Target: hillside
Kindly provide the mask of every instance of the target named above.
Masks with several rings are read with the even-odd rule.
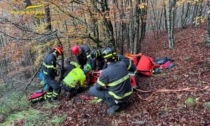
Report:
[[[167,34],[163,32],[160,38],[154,41],[153,33],[148,33],[143,44],[142,53],[145,55],[155,58],[168,57],[174,60],[175,67],[163,71],[159,74],[154,74],[150,77],[146,77],[141,75],[138,75],[141,90],[150,91],[154,91],[157,89],[174,89],[172,90],[162,90],[152,93],[150,92],[146,93],[135,91],[132,96],[130,106],[125,110],[119,112],[112,116],[108,116],[106,113],[107,105],[100,103],[93,103],[81,99],[77,96],[69,101],[62,100],[57,106],[52,109],[47,109],[41,108],[42,111],[50,111],[50,115],[49,118],[58,117],[65,115],[67,115],[61,125],[64,126],[76,125],[81,126],[108,126],[112,125],[127,126],[137,125],[146,126],[164,126],[171,125],[202,126],[207,123],[210,123],[210,100],[209,93],[210,89],[205,86],[210,86],[210,81],[209,77],[210,71],[209,67],[210,65],[210,48],[204,44],[205,36],[205,25],[196,28],[176,29],[175,34],[175,49],[171,50],[167,49]],[[41,109],[37,106],[33,105],[32,107]],[[17,125],[22,123],[20,122],[16,122]]]

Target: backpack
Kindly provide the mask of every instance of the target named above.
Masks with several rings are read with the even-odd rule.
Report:
[[[44,99],[44,95],[45,97],[46,92],[42,90],[37,90],[37,91],[33,93],[33,94],[29,96],[29,100],[31,103],[35,103],[39,101],[43,101]]]
[[[174,60],[171,60],[171,59],[167,57],[162,57],[164,58],[155,59],[154,62],[156,64],[160,64],[161,65],[167,62],[172,62]]]
[[[144,75],[149,76],[151,76],[153,72],[153,69],[158,67],[161,65],[157,64],[154,63],[152,58],[148,56],[142,55],[137,65],[137,71]]]

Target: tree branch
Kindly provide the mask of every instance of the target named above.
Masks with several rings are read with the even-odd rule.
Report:
[[[4,35],[16,40],[28,40],[26,41],[30,40],[28,41],[35,40],[40,41],[42,38],[47,37],[52,35],[55,36],[53,34],[57,32],[58,31],[49,32],[51,33],[45,34],[45,35],[38,38],[33,39],[29,39],[25,38],[17,37],[9,35],[6,33],[2,31],[0,31],[0,33],[4,34]]]
[[[24,90],[24,93],[25,91],[31,83],[40,70],[42,66],[42,64],[41,64],[38,69],[33,76],[32,76],[30,80],[27,84]]]
[[[61,66],[61,75],[59,79],[59,85],[63,79],[63,76],[64,72],[63,74],[64,66],[64,56],[62,52]],[[63,47],[62,44],[62,43],[59,37],[58,38],[58,34],[56,34],[56,36],[58,40],[61,47]],[[57,31],[57,30],[56,29],[56,31]]]
[[[72,15],[66,12],[62,9],[61,8],[61,7],[51,1],[50,0],[51,4],[55,5],[58,9],[70,17],[75,19],[79,21],[80,21],[80,22],[85,24],[85,22],[76,17],[75,17]]]

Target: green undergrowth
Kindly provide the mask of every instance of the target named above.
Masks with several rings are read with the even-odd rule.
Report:
[[[56,125],[60,124],[66,119],[66,115],[62,115],[64,116],[56,116],[52,118],[51,123],[52,125]]]
[[[65,119],[67,115],[56,115],[52,115],[52,109],[56,108],[60,104],[50,103],[46,101],[45,101],[33,104],[30,103],[28,99],[30,93],[26,93],[21,91],[18,91],[14,86],[16,85],[2,85],[0,84],[0,111],[0,126],[14,126],[18,125],[25,126],[49,126],[58,125],[62,123]],[[34,88],[26,91],[30,92],[33,92],[38,87],[33,87]]]
[[[20,84],[16,84],[12,83],[13,84],[6,83],[4,84],[0,84],[0,114],[6,115],[11,112],[9,111],[18,110],[23,110],[28,107],[29,103],[28,99],[29,95],[33,93],[35,90],[39,89],[39,85],[37,84],[32,85],[26,89],[26,86]]]
[[[60,124],[66,119],[66,115],[58,116],[60,115],[52,115],[51,110],[56,107],[57,107],[57,104],[52,104],[48,102],[45,102],[41,104],[34,104],[36,105],[36,109],[30,107],[26,110],[21,111],[11,114],[7,116],[5,122],[1,124],[0,125],[1,126],[14,126],[21,123],[22,126],[51,126]]]
[[[12,114],[8,115],[5,122],[1,125],[4,126],[8,126],[13,124],[14,126],[16,121],[17,122],[23,120],[25,121],[23,122],[27,121],[26,122],[30,120],[35,120],[37,117],[38,119],[38,117],[41,112],[37,110],[33,109],[29,109],[29,110],[22,111]]]
[[[190,97],[189,97],[183,102],[187,105],[194,105],[198,102],[197,99],[194,99]]]
[[[25,110],[28,106],[28,102],[29,104],[27,96],[22,96],[20,99],[20,93],[16,92],[12,92],[4,96],[0,99],[0,104],[1,106],[0,113],[4,115],[9,115],[7,114],[17,110]]]

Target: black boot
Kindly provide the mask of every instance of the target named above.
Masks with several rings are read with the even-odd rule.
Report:
[[[57,102],[58,100],[58,98],[56,97],[51,97],[51,101],[53,102]]]
[[[71,93],[66,93],[66,97],[65,95],[66,100],[69,100],[77,94],[73,93],[69,92]]]
[[[44,97],[44,99],[50,102],[51,101],[52,93],[53,92],[47,92]]]
[[[58,93],[54,92],[52,94],[51,101],[53,102],[58,101],[58,97],[57,99],[58,96]]]
[[[115,113],[120,107],[120,106],[116,104],[117,105],[114,105],[107,109],[107,114],[111,115],[115,114]]]

